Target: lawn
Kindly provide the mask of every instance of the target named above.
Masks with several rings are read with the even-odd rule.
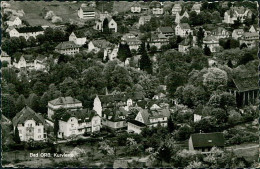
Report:
[[[247,143],[249,144],[244,144],[231,146],[233,149],[234,147],[234,152],[237,156],[242,157],[244,157],[247,161],[252,162],[258,160],[259,155],[259,151],[258,144],[256,143]]]
[[[21,19],[28,21],[30,25],[34,26],[39,25],[47,25],[49,26],[54,25],[49,21],[48,21],[43,18],[43,14],[47,11],[53,11],[55,14],[63,19],[63,23],[70,22],[71,20],[75,20],[78,21],[79,19],[77,15],[77,11],[81,4],[80,2],[75,3],[71,2],[57,2],[53,1],[49,2],[43,1],[13,1],[10,2],[11,6],[11,9],[19,10],[23,10],[25,13],[24,17]]]

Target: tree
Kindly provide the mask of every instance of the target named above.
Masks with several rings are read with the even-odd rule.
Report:
[[[30,36],[28,40],[27,39],[28,45],[28,46],[32,47],[36,46],[36,42],[37,42],[35,38],[31,36]]]
[[[204,32],[202,27],[200,27],[197,33],[197,42],[199,47],[202,47],[204,35]]]
[[[24,96],[25,95],[21,95],[17,98],[16,103],[16,110],[19,112],[20,111],[24,108],[26,104],[26,100]]]
[[[105,18],[103,22],[103,28],[102,32],[105,34],[108,34],[110,32],[109,27],[108,23],[109,25],[109,23],[107,18]]]
[[[36,94],[32,93],[32,95],[31,93],[27,99],[28,106],[34,110],[37,111],[39,107],[39,98]]]
[[[140,62],[140,69],[145,71],[150,74],[152,73],[152,63],[149,56],[148,55],[145,48],[145,44],[144,43],[140,46],[143,46],[141,50],[142,52]]]
[[[58,137],[59,125],[59,120],[60,119],[56,118],[54,120],[54,128],[53,132],[54,130],[54,134],[57,140]]]
[[[215,91],[217,88],[222,87],[222,88],[226,86],[227,84],[227,79],[228,81],[227,74],[225,71],[218,68],[209,68],[207,73],[203,75],[203,84],[207,89],[209,91]]]
[[[121,43],[119,44],[118,55],[118,59],[122,61],[122,62],[126,62],[124,61],[128,58],[131,58],[132,56],[129,46],[127,43]]]
[[[239,60],[238,65],[244,65],[251,61],[255,59],[253,55],[250,53],[248,52],[243,55],[242,56]]]
[[[205,45],[204,49],[204,53],[205,55],[210,56],[211,55],[211,51],[209,47],[206,45]]]
[[[189,19],[190,18],[184,17],[180,20],[180,23],[189,23],[190,22]]]
[[[16,125],[14,135],[14,139],[15,143],[20,144],[21,142],[19,135],[19,132],[17,127]]]
[[[175,127],[174,128],[174,124],[172,120],[171,115],[168,120],[167,125],[169,132],[172,133],[173,132]]]

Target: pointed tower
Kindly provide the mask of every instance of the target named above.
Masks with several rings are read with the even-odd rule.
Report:
[[[178,12],[177,11],[175,19],[175,23],[179,24],[180,22],[180,16]]]
[[[93,104],[93,111],[94,109],[101,118],[102,116],[102,107],[101,102],[97,94],[95,99],[94,100],[94,104],[93,102],[94,106]]]

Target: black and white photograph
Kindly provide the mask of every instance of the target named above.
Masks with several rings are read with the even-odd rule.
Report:
[[[127,168],[260,168],[259,143],[259,62],[258,58],[259,36],[259,6],[257,1],[242,0],[236,1],[184,1],[79,1],[18,1],[1,1],[1,144],[2,148],[1,157],[2,168],[12,167],[19,168]]]

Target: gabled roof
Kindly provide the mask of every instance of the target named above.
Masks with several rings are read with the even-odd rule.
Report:
[[[200,3],[196,3],[192,6],[192,10],[200,10],[201,6],[201,4]]]
[[[143,119],[144,123],[145,124],[149,124],[149,115],[150,117],[148,110],[146,109],[144,109],[140,111],[140,113]]]
[[[116,122],[117,121],[125,121],[125,119],[122,119],[121,116],[125,117],[127,115],[127,111],[125,109],[116,107],[114,108],[112,108],[104,110],[103,115],[107,115],[106,116],[105,118],[110,121]]]
[[[235,29],[232,31],[238,34],[243,34],[244,32],[244,30],[242,29]]]
[[[9,18],[9,21],[13,21],[17,18],[20,19],[18,16],[13,16]]]
[[[87,37],[83,34],[85,33],[73,32],[69,35],[72,36],[76,36],[78,38],[84,38]]]
[[[259,89],[258,80],[259,80],[258,76],[252,76],[250,77],[246,77],[233,79],[233,81],[235,85],[240,92],[251,91],[251,90],[255,90]]]
[[[245,37],[259,37],[259,33],[257,32],[244,32],[242,36]]]
[[[44,31],[44,29],[40,26],[36,26],[34,27],[25,27],[15,28],[19,33],[23,33],[36,32]]]
[[[46,56],[42,55],[38,55],[36,59],[36,60],[40,61],[44,61],[46,58]]]
[[[150,20],[151,18],[151,16],[149,15],[147,16],[141,16],[139,20],[141,19],[146,20]]]
[[[79,48],[79,45],[76,44],[72,41],[64,41],[66,42],[62,42],[58,44],[55,48],[56,49],[62,50],[67,49],[75,48]]]
[[[182,41],[181,42],[179,45],[185,46],[189,46],[190,45],[189,42],[188,38],[187,38]]]
[[[45,120],[43,116],[39,114],[38,114],[33,110],[29,107],[27,106],[25,106],[20,112],[16,114],[17,115],[13,118],[12,122],[14,126],[18,126],[16,125],[19,124],[23,123],[27,120],[31,120],[32,119],[36,121],[38,123],[40,123],[45,124]]]
[[[60,97],[51,101],[48,102],[54,105],[58,105],[73,104],[80,103],[82,102],[78,100],[74,98],[73,99],[70,95],[69,97]]]
[[[227,31],[225,28],[221,27],[218,27],[211,32],[214,33],[218,35],[222,33],[222,31],[228,32]]]
[[[211,35],[210,36],[206,36],[203,40],[204,41],[218,41],[216,37]]]
[[[214,133],[200,133],[192,134],[190,137],[192,141],[193,145],[194,148],[211,147],[215,146],[218,147],[224,147],[224,138],[223,133],[216,132]]]
[[[163,33],[174,33],[174,30],[170,27],[159,27],[158,29]]]
[[[67,111],[62,115],[60,120],[67,122],[71,117],[75,117],[79,122],[79,123],[86,122],[90,122],[94,116],[98,116],[95,110],[83,109],[79,110],[73,111]]]
[[[187,23],[181,23],[177,24],[182,28],[180,29],[190,29],[190,25]]]
[[[93,40],[91,41],[95,47],[97,47],[103,49],[113,46],[110,42],[109,42],[105,40],[102,39],[98,40]]]
[[[141,7],[141,6],[138,2],[134,2],[132,6],[130,7]]]
[[[89,6],[85,6],[87,7],[81,7],[82,11],[85,12],[94,12],[95,10],[95,9]]]
[[[175,3],[172,9],[180,9],[181,11],[181,5],[177,3],[176,5]]]

